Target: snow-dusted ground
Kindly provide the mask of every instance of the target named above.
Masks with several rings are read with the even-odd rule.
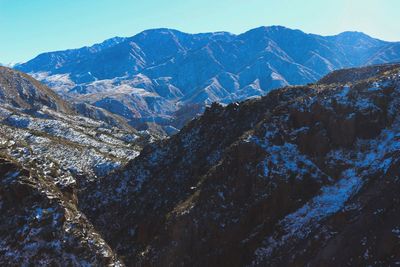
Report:
[[[138,155],[141,148],[137,141],[141,139],[141,132],[130,132],[106,125],[107,124],[83,117],[66,115],[56,112],[45,107],[34,116],[29,115],[7,107],[0,107],[0,153],[4,156],[16,159],[26,165],[40,165],[38,169],[45,175],[53,176],[59,183],[66,184],[75,183],[74,174],[87,175],[89,179],[94,179],[99,176],[103,176],[121,166]]]

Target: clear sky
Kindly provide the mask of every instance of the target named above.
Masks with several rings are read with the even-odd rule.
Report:
[[[32,58],[42,52],[81,47],[95,43],[114,36],[131,36],[145,29],[167,27],[193,33],[212,31],[229,31],[235,33],[240,33],[258,26],[281,25],[292,28],[300,29],[306,32],[327,35],[332,35],[343,31],[352,30],[362,31],[377,38],[394,41],[400,41],[400,0],[243,0],[0,0],[0,63],[22,62]]]

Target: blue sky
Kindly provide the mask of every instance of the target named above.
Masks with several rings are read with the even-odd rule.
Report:
[[[240,33],[257,26],[280,25],[322,35],[331,35],[348,30],[362,31],[375,37],[391,41],[400,40],[400,0],[394,0],[229,0],[69,0],[0,0],[0,63],[22,62],[32,58],[42,52],[73,48],[92,44],[114,36],[131,36],[145,29],[165,27],[173,28],[191,33],[213,31],[229,31],[235,33]]]

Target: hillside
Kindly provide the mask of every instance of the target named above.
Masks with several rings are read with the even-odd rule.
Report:
[[[35,175],[34,170],[30,171],[11,161],[0,158],[0,224],[1,228],[0,235],[0,263],[4,266],[22,266],[26,265],[43,266],[86,266],[91,265],[104,266],[108,265],[115,266],[124,266],[118,258],[80,211],[75,208],[76,200],[66,192],[62,192],[52,181],[45,177]]]
[[[0,100],[3,105],[5,104],[16,107],[28,110],[40,109],[42,106],[46,106],[54,110],[66,113],[74,113],[70,105],[59,97],[56,93],[47,87],[41,84],[36,80],[29,76],[23,73],[15,71],[9,68],[0,66]]]

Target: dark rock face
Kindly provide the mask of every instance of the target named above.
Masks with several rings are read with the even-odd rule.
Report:
[[[400,105],[400,68],[392,68],[382,73],[374,74],[361,81],[353,81],[352,76],[342,84],[320,84],[301,87],[289,87],[273,91],[263,98],[222,106],[214,104],[206,110],[203,116],[192,121],[177,134],[169,139],[146,147],[139,157],[130,162],[123,170],[92,184],[78,196],[80,208],[128,266],[295,266],[395,265],[399,260],[399,245],[400,219],[397,214],[399,176],[398,172],[400,124],[398,113]]]

